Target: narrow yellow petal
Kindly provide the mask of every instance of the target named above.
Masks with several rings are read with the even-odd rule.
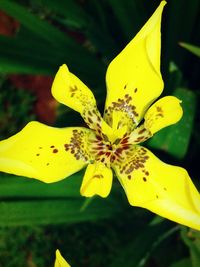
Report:
[[[70,267],[70,266],[62,256],[59,250],[57,248],[56,253],[56,258],[54,267]]]
[[[122,128],[126,122],[131,131],[138,123],[139,123],[149,105],[160,95],[163,89],[163,83],[160,71],[160,47],[161,40],[160,35],[161,19],[163,8],[166,2],[162,1],[158,8],[147,22],[134,38],[114,60],[110,64],[107,70],[106,78],[107,86],[107,96],[104,116],[107,123],[112,122],[112,114],[113,110],[120,111],[125,114],[121,114]]]
[[[107,168],[104,164],[100,163],[96,163],[92,164],[89,164],[86,170],[81,187],[80,191],[82,196],[91,197],[95,195],[98,195],[102,197],[107,197],[110,192],[112,184],[112,173],[111,169]]]
[[[138,146],[130,159],[118,166],[115,166],[116,173],[125,191],[131,205],[145,208],[159,215],[181,224],[188,226],[195,229],[200,230],[200,195],[191,180],[186,170],[179,167],[166,164],[160,160],[148,150],[145,148]]]
[[[162,98],[156,102],[149,108],[144,117],[145,121],[144,125],[146,129],[147,129],[153,134],[163,128],[176,123],[181,119],[183,113],[182,108],[180,105],[181,101],[175,97],[173,96],[167,96]]]
[[[90,159],[90,156],[88,152],[88,139],[93,133],[88,129],[80,127],[62,128],[55,128],[47,126],[38,122],[33,121],[29,123],[17,134],[7,139],[0,142],[0,171],[28,177],[35,178],[48,183],[54,182],[62,179],[78,171],[87,165]]]
[[[67,66],[64,63],[59,69],[55,77],[54,81],[52,85],[52,94],[56,100],[63,104],[64,104],[80,113],[83,118],[90,127],[92,129],[96,129],[101,121],[101,116],[98,110],[96,105],[96,101],[93,94],[89,88],[80,80],[73,74],[69,71]]]

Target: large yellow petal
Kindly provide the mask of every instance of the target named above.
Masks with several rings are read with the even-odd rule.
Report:
[[[81,187],[80,191],[82,196],[91,197],[95,195],[99,195],[102,197],[107,197],[110,192],[112,184],[112,173],[111,169],[107,167],[102,163],[97,162],[93,164],[89,164],[86,170]]]
[[[112,124],[112,117],[113,109],[121,113],[121,121],[121,128],[126,123],[131,130],[139,123],[149,105],[160,95],[163,89],[163,83],[160,71],[160,47],[161,39],[160,35],[161,19],[163,8],[166,2],[162,1],[158,8],[139,32],[134,38],[124,49],[110,64],[107,70],[106,78],[107,86],[107,97],[104,115],[107,122]]]
[[[70,266],[62,256],[59,250],[57,248],[56,253],[56,258],[54,267],[70,267]]]
[[[91,130],[82,127],[66,128],[55,128],[47,126],[38,122],[33,121],[29,123],[17,134],[7,139],[0,142],[0,171],[28,177],[35,178],[48,183],[54,182],[62,179],[80,170],[89,162],[90,158],[88,151],[88,138],[93,134]]]
[[[173,124],[177,122],[181,119],[183,112],[182,108],[180,105],[181,101],[175,97],[173,96],[166,96],[157,101],[150,107],[146,113],[144,118],[145,120],[144,125],[146,129],[147,129],[153,134],[163,128]]]
[[[124,163],[114,167],[117,175],[125,191],[131,205],[145,208],[159,215],[179,223],[195,229],[200,230],[200,195],[191,180],[186,170],[179,167],[166,164],[160,160],[148,150],[145,148],[138,146],[132,156]]]
[[[96,105],[96,101],[93,94],[89,88],[80,80],[73,74],[69,71],[67,66],[64,63],[59,69],[56,75],[52,85],[52,94],[56,100],[63,104],[64,104],[80,113],[83,118],[92,130],[93,129],[100,128],[100,124],[102,119]]]

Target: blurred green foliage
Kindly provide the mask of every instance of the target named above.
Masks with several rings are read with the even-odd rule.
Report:
[[[186,49],[195,55],[199,57],[200,57],[200,47],[195,46],[187,43],[182,42],[178,43],[184,48]]]
[[[25,126],[29,121],[34,119],[34,115],[32,109],[34,101],[34,96],[28,92],[24,90],[20,90],[14,87],[9,81],[4,78],[6,77],[2,77],[0,80],[0,88],[1,86],[0,95],[0,131],[0,138],[2,139],[6,137],[8,137],[14,133],[15,133],[21,128]],[[20,103],[20,109],[16,104],[16,103]]]
[[[198,233],[157,217],[141,209],[129,207],[121,188],[116,180],[110,197],[106,199],[93,198],[89,203],[79,195],[79,187],[84,173],[80,172],[65,180],[55,184],[47,185],[37,181],[1,174],[0,189],[0,266],[13,267],[25,266],[30,267],[41,266],[53,266],[54,251],[57,247],[73,266],[150,267],[198,267],[200,260],[200,246]],[[107,65],[137,32],[158,5],[160,1],[136,0],[58,0],[20,0],[16,1],[0,0],[0,9],[18,21],[20,25],[13,36],[0,36],[0,72],[2,76],[0,94],[0,135],[2,139],[14,133],[34,118],[33,107],[36,96],[29,92],[16,89],[6,77],[13,74],[55,75],[58,67],[64,63],[92,89],[97,99],[100,110],[103,110],[106,92],[104,78]],[[164,161],[169,161],[187,168],[197,186],[199,185],[199,173],[198,169],[200,141],[199,77],[199,59],[179,46],[180,41],[199,46],[200,21],[199,16],[200,0],[169,0],[164,13],[162,27],[162,72],[165,83],[164,95],[174,94],[182,100],[184,115],[182,120],[177,125],[171,126],[155,135],[147,145],[158,153]],[[79,116],[66,107],[60,106],[55,126],[79,125],[83,123]],[[197,51],[194,47],[184,45],[190,50]]]

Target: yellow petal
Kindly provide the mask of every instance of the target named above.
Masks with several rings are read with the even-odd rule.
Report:
[[[179,167],[166,164],[160,160],[148,150],[145,148],[139,146],[135,148],[133,156],[128,160],[119,166],[115,166],[116,173],[125,191],[131,205],[145,208],[159,215],[181,224],[188,226],[195,229],[200,230],[200,195],[191,180],[186,170]]]
[[[28,177],[35,178],[48,183],[54,182],[62,179],[82,169],[90,160],[88,152],[88,139],[92,132],[88,129],[80,127],[68,128],[55,128],[47,126],[38,122],[33,121],[29,123],[17,134],[7,139],[0,142],[0,171]]]
[[[112,112],[115,110],[123,112],[121,116],[129,128],[134,128],[134,125],[139,123],[149,105],[160,95],[163,89],[163,83],[160,71],[160,37],[161,17],[164,5],[167,3],[163,0],[158,8],[144,26],[128,45],[124,49],[110,64],[107,70],[106,78],[107,86],[107,94],[106,105],[104,115],[107,122],[112,121]]]
[[[167,96],[162,98],[153,104],[148,110],[145,115],[144,120],[145,118],[145,122],[144,124],[146,129],[147,129],[153,134],[163,128],[173,124],[177,122],[181,119],[183,112],[182,108],[180,105],[181,101],[175,97],[173,96]]]
[[[95,195],[98,195],[102,197],[107,197],[110,192],[112,184],[112,173],[111,169],[106,167],[104,164],[100,163],[96,163],[92,164],[89,164],[86,170],[81,187],[80,191],[82,196],[91,197]]]
[[[98,128],[98,124],[100,124],[101,120],[101,116],[98,110],[96,105],[96,101],[93,94],[89,88],[80,80],[76,76],[70,72],[64,63],[59,69],[56,75],[52,85],[52,94],[56,100],[63,104],[64,104],[80,113],[83,118],[92,130]]]
[[[57,248],[56,253],[56,258],[54,267],[70,267],[70,266],[62,256],[59,250]]]

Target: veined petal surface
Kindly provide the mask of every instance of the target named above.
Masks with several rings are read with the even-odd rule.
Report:
[[[137,206],[145,208],[159,215],[179,223],[195,229],[200,230],[200,195],[191,180],[186,170],[180,167],[169,165],[159,160],[155,155],[145,148],[137,146],[132,156],[125,162],[119,165],[114,166],[117,176],[125,191],[130,204],[134,206]]]
[[[67,66],[64,63],[59,69],[56,75],[52,85],[52,94],[57,101],[64,104],[80,113],[83,118],[88,125],[92,129],[100,128],[101,120],[102,119],[96,105],[96,101],[93,94],[89,88],[77,77],[69,71]]]
[[[33,121],[29,123],[17,134],[7,139],[0,142],[0,171],[28,177],[35,178],[47,183],[55,182],[64,178],[80,170],[89,162],[90,158],[88,151],[88,137],[93,134],[91,130],[81,127],[59,128],[50,127],[38,122]]]
[[[144,117],[145,121],[144,124],[145,128],[153,134],[163,128],[176,123],[181,119],[183,112],[182,108],[180,105],[181,101],[177,98],[173,96],[167,96],[162,98],[157,101],[149,108]]]
[[[62,256],[59,250],[57,248],[56,253],[56,258],[54,267],[70,267],[70,266]]]
[[[102,197],[107,197],[110,192],[112,184],[112,170],[104,165],[103,163],[97,162],[93,164],[89,164],[86,170],[81,187],[80,191],[82,196],[91,197],[95,195],[98,195]]]
[[[161,93],[163,89],[163,83],[160,71],[160,57],[161,35],[160,31],[161,23],[161,17],[164,5],[167,3],[163,0],[152,16],[134,38],[110,64],[108,67],[106,76],[107,90],[107,96],[104,114],[106,122],[112,124],[112,116],[113,110],[119,111],[121,118],[119,127],[123,127],[125,123],[130,129],[130,131],[139,123],[148,107]]]

